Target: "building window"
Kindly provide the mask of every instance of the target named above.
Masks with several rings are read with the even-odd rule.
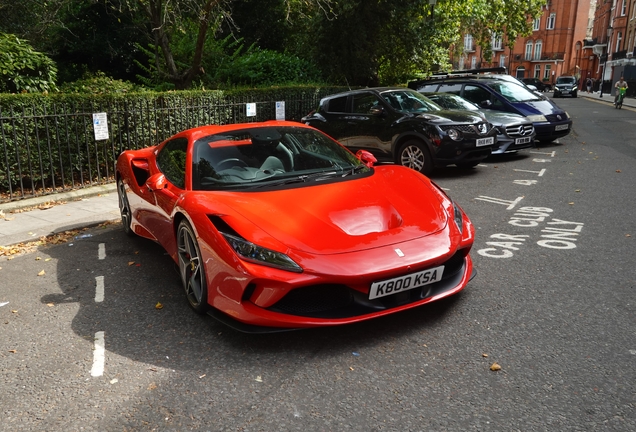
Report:
[[[534,60],[539,60],[541,59],[542,45],[542,41],[540,40],[538,41],[536,41],[534,48]]]
[[[459,68],[457,69],[461,70],[465,69],[465,62],[466,58],[465,55],[463,55],[460,57],[459,64]]]
[[[467,51],[473,51],[473,40],[472,35],[468,34],[464,36],[464,50]]]
[[[555,28],[556,14],[557,13],[551,13],[548,18],[546,24],[546,29],[548,30],[552,30]]]
[[[621,15],[621,16],[625,16],[626,15],[627,7],[627,0],[622,0]]]
[[[471,56],[471,69],[475,69],[476,68],[476,64],[477,58],[476,56]]]
[[[534,68],[534,78],[540,78],[541,66],[540,64],[536,64]]]
[[[544,70],[544,77],[543,75],[544,80],[546,80],[550,79],[551,70],[551,66],[550,64],[546,64]]]
[[[533,43],[532,41],[528,41],[526,42],[525,55],[525,60],[531,60],[532,58],[532,53]]]
[[[618,32],[616,41],[616,45],[615,52],[618,52],[620,49],[622,38],[622,32]]]
[[[505,67],[505,64],[506,56],[502,54],[499,58],[499,67]]]
[[[537,18],[535,18],[533,22],[533,31],[538,31],[540,28],[540,24],[541,18],[539,17]]]
[[[495,50],[501,50],[502,48],[502,40],[501,36],[497,35],[498,34],[493,34],[492,37],[492,49]]]

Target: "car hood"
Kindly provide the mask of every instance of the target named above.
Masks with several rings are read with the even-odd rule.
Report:
[[[448,216],[443,204],[443,195],[431,185],[429,180],[413,170],[399,166],[378,166],[372,176],[327,184],[265,192],[214,193],[215,204],[221,204],[222,218],[241,236],[259,245],[276,249],[283,247],[300,252],[315,254],[331,254],[349,252],[380,247],[431,235],[443,229],[447,225]]]
[[[419,114],[416,118],[421,119],[425,119],[439,124],[452,123],[465,123],[472,124],[485,121],[485,118],[480,114],[482,113],[462,110],[443,110],[435,112]]]
[[[512,106],[521,114],[525,116],[534,115],[543,115],[545,116],[553,114],[564,114],[563,110],[557,106],[553,104],[548,100],[537,100],[535,101],[515,102],[511,102]]]
[[[504,126],[517,124],[532,123],[521,115],[517,114],[504,112],[500,111],[490,110],[483,109],[482,111],[488,121],[494,125],[502,125]]]

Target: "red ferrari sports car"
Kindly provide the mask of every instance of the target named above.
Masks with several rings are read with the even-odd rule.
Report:
[[[474,240],[474,227],[459,206],[424,175],[399,165],[374,165],[375,158],[364,150],[355,155],[322,132],[297,122],[270,122],[198,127],[182,132],[153,147],[122,152],[117,161],[117,179],[121,218],[125,232],[154,240],[162,245],[178,266],[187,299],[196,312],[207,313],[237,329],[252,332],[272,331],[353,323],[416,307],[460,292],[475,274],[469,253]]]

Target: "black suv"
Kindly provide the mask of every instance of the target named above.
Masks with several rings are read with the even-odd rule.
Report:
[[[549,83],[544,82],[537,78],[522,78],[521,80],[524,84],[529,85],[531,85],[537,88],[537,90],[543,92],[549,91],[553,88],[552,87]]]
[[[414,81],[409,83],[409,87],[423,93],[435,92],[452,93],[459,95],[483,108],[519,114],[525,116],[533,123],[536,133],[536,140],[543,143],[547,143],[569,134],[572,126],[572,121],[568,113],[559,107],[552,101],[530,90],[526,87],[510,80],[488,75],[471,75],[464,77],[453,77]]]
[[[301,120],[305,123],[326,133],[354,151],[361,149],[370,151],[379,159],[388,159],[426,174],[430,173],[434,166],[444,166],[454,164],[461,168],[473,167],[491,154],[491,150],[496,147],[496,130],[481,114],[467,111],[447,111],[417,92],[404,88],[369,88],[331,95],[322,99],[317,109]]]
[[[576,77],[572,76],[561,76],[557,78],[554,89],[553,97],[555,98],[566,95],[569,95],[575,98],[577,97],[578,89],[578,85]]]

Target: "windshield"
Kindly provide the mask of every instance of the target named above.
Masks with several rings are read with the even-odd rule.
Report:
[[[401,112],[421,114],[419,113],[435,112],[443,109],[438,105],[418,92],[410,90],[393,90],[382,92],[381,95],[394,109]]]
[[[505,81],[498,81],[496,82],[488,83],[488,86],[499,93],[506,99],[511,102],[519,102],[537,100],[541,100],[538,96],[534,94],[526,88],[520,85]]]
[[[440,94],[432,94],[426,95],[428,98],[442,107],[449,110],[457,110],[478,111],[480,110],[478,106],[467,100],[459,96],[453,94],[447,93]]]
[[[574,84],[576,81],[577,80],[573,77],[558,77],[556,83],[559,84]]]
[[[304,182],[309,178],[315,179],[336,178],[371,171],[357,157],[336,142],[320,132],[311,129],[291,127],[263,127],[259,128],[249,128],[208,136],[195,141],[193,149],[193,170],[192,181],[194,190],[234,190],[278,184],[283,180],[293,182]]]

